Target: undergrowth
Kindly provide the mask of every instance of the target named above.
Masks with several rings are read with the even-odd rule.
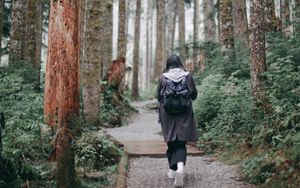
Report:
[[[292,36],[288,37],[284,36],[279,33],[268,34],[267,41],[266,57],[268,69],[264,76],[266,77],[265,86],[265,93],[271,106],[268,113],[265,113],[253,105],[253,101],[251,97],[250,84],[249,53],[247,49],[241,51],[235,56],[238,58],[230,63],[231,69],[224,68],[229,64],[224,62],[219,45],[207,44],[203,44],[207,54],[206,65],[205,71],[196,73],[195,77],[197,82],[199,95],[194,104],[195,116],[198,123],[198,128],[201,134],[198,144],[199,147],[209,153],[217,153],[222,158],[228,160],[232,163],[239,164],[245,177],[249,182],[263,186],[270,187],[300,187],[300,132],[300,41],[299,37]]]
[[[43,124],[44,91],[36,89],[33,71],[30,66],[26,66],[26,62],[20,62],[8,67],[0,67],[0,112],[4,113],[6,122],[5,128],[1,130],[2,134],[3,148],[0,148],[0,187],[23,187],[29,185],[31,187],[56,187],[55,178],[55,164],[49,162],[48,159],[52,149],[50,142],[54,133],[49,129],[48,125]],[[121,152],[113,143],[110,139],[101,132],[97,132],[95,128],[90,127],[90,129],[84,129],[81,137],[77,138],[75,154],[76,164],[82,187],[100,187],[106,185],[113,185],[115,180],[115,175]],[[101,171],[100,175],[95,178],[89,178],[88,174],[96,171]],[[84,169],[83,177],[81,175],[82,169]],[[81,126],[86,127],[83,123]]]

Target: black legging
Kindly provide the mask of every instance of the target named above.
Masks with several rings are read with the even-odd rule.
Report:
[[[186,142],[184,141],[180,141],[176,140],[172,142],[167,142],[168,148],[166,152],[169,164],[170,169],[175,170],[176,172],[177,168],[177,163],[180,162],[186,163],[187,150],[186,149]]]

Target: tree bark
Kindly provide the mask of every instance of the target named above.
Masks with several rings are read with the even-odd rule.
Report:
[[[26,41],[26,45],[24,57],[27,62],[31,64],[34,71],[34,76],[36,76],[35,80],[36,84],[36,89],[39,89],[40,81],[41,56],[42,36],[42,5],[40,0],[28,0],[27,2],[26,23],[26,30],[25,35]]]
[[[118,57],[121,58],[126,58],[126,0],[119,0],[119,23],[118,40]]]
[[[71,129],[75,128],[79,113],[79,84],[78,80],[79,58],[79,38],[80,22],[79,17],[80,1],[60,0],[62,1],[51,0],[50,19],[48,41],[48,60],[46,68],[45,87],[45,94],[44,109],[45,121],[53,128],[58,129],[53,142],[54,148],[52,155],[57,161],[57,168],[56,173],[57,183],[57,187],[64,188],[78,187],[79,185],[75,170],[74,153],[72,147],[73,137]]]
[[[146,88],[148,88],[150,84],[150,72],[151,54],[150,50],[152,47],[149,41],[152,34],[151,29],[151,17],[152,5],[151,0],[148,0],[147,3],[147,12],[146,27],[147,31],[146,32],[146,62],[145,83]]]
[[[264,18],[265,18],[264,12],[265,4],[265,0],[251,0],[250,3],[250,48],[251,52],[250,56],[251,84],[251,88],[252,94],[254,101],[257,106],[261,106],[264,102],[263,85],[263,79],[262,75],[267,69],[265,58],[265,31],[264,26],[265,22]]]
[[[51,6],[48,41],[48,53],[46,70],[45,81],[45,95],[44,108],[45,122],[54,128],[67,126],[69,121],[73,118],[79,116],[79,85],[78,79],[79,57],[79,40],[78,35],[79,25],[78,21],[79,5],[79,1],[74,1],[63,0],[61,1],[51,0]]]
[[[136,100],[139,98],[138,83],[139,63],[139,52],[140,30],[141,9],[141,0],[136,0],[136,9],[135,24],[134,43],[134,50],[133,59],[134,57],[133,66],[133,71],[132,82],[131,95],[134,100]]]
[[[1,65],[2,49],[2,37],[3,29],[4,13],[4,5],[5,1],[4,0],[0,0],[0,65]]]
[[[290,11],[289,7],[290,3],[289,1],[291,0],[281,0],[280,3],[280,14],[282,21],[282,28],[285,34],[289,34],[289,32],[290,32],[288,27],[289,27],[291,23],[290,20]]]
[[[12,63],[24,59],[25,41],[25,37],[26,9],[26,0],[12,0],[12,4],[11,23],[10,39],[9,54],[9,62]]]
[[[185,37],[185,1],[181,0],[177,0],[177,10],[179,21],[179,47],[180,51],[179,55],[184,65],[185,65],[186,55]]]
[[[97,125],[100,121],[100,103],[101,93],[100,88],[101,82],[101,78],[100,74],[101,70],[101,48],[99,48],[99,45],[104,45],[101,42],[101,29],[105,26],[100,18],[104,15],[101,14],[101,0],[87,1],[86,17],[85,22],[86,22],[86,26],[84,38],[84,42],[86,46],[84,59],[82,64],[81,73],[82,89],[84,109],[84,115],[86,122],[92,125]]]
[[[163,69],[164,54],[164,50],[163,45],[164,47],[164,13],[164,1],[158,0],[157,3],[157,24],[156,50],[156,55],[154,71],[153,79],[151,80],[157,80],[160,74],[162,73]]]
[[[296,35],[300,35],[300,0],[295,0],[295,33]]]
[[[237,47],[239,43],[239,47],[241,48],[248,48],[249,44],[249,36],[248,25],[246,7],[246,0],[233,0],[233,20],[234,28],[235,46]],[[238,51],[240,50],[238,49],[237,49]]]
[[[174,44],[174,31],[176,23],[176,1],[172,0],[168,0],[167,5],[167,30],[166,34],[167,38],[166,42],[167,54],[170,55],[171,55]]]
[[[232,5],[232,0],[220,0],[220,32],[221,40],[222,50],[224,54],[226,61],[232,61],[234,58],[234,35],[233,24]]]
[[[102,27],[100,32],[102,37],[101,42],[101,44],[105,44],[106,45],[101,45],[102,50],[101,57],[102,66],[101,69],[101,76],[103,79],[108,70],[112,62],[112,46],[113,26],[113,4],[112,0],[103,0],[101,1],[102,5],[102,11],[101,17],[103,24],[106,27]]]
[[[194,68],[198,69],[197,62],[196,64],[197,58],[197,52],[198,54],[197,44],[199,41],[199,24],[200,12],[199,7],[200,9],[199,4],[199,0],[194,0],[194,33],[193,38],[194,36],[193,41],[194,45],[193,46],[193,56]]]
[[[279,22],[277,18],[276,19],[275,10],[275,5],[274,0],[266,0],[265,15],[266,28],[266,32],[271,31],[275,31],[277,29]]]
[[[212,0],[204,0],[204,20],[204,37],[206,42],[215,42],[217,41],[216,30],[216,23],[214,17],[215,17],[214,8],[214,4]]]

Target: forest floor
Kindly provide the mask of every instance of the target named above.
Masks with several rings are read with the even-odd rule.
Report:
[[[129,156],[129,171],[127,179],[127,184],[128,188],[165,188],[174,187],[173,180],[169,180],[167,176],[168,168],[167,160],[165,155],[166,147],[161,134],[161,128],[157,121],[158,119],[157,111],[148,109],[146,106],[156,102],[153,100],[134,103],[131,105],[139,111],[138,114],[128,126],[117,128],[107,129],[107,133],[125,146],[125,150]],[[186,188],[238,188],[252,188],[255,187],[240,180],[241,178],[235,166],[228,166],[207,156],[203,156],[203,152],[188,144],[188,155],[186,167],[185,184]]]

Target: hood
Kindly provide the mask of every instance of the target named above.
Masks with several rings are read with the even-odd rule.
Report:
[[[173,68],[175,69],[171,69],[167,72],[162,74],[164,75],[162,76],[164,76],[169,79],[177,83],[181,81],[183,78],[189,74],[190,73],[182,69],[178,68]]]

